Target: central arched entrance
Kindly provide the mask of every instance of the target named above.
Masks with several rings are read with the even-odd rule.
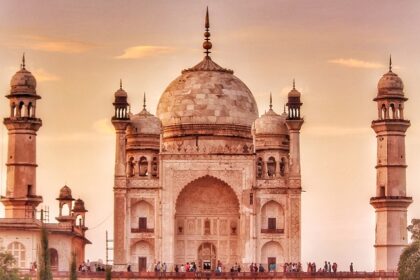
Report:
[[[229,267],[239,261],[239,201],[233,189],[227,184],[221,180],[210,176],[204,176],[186,185],[180,193],[176,201],[175,228],[175,264],[182,264],[194,262],[198,265],[200,269],[205,269],[204,264],[209,265],[213,271],[219,259],[225,267]]]
[[[207,242],[204,242],[199,246],[198,251],[198,265],[204,270],[210,270],[215,269],[216,265],[216,250],[215,246],[211,243]]]

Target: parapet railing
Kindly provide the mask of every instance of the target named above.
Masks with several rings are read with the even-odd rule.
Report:
[[[398,279],[398,272],[316,272],[219,272],[168,272],[112,272],[112,278],[145,279],[154,279],[158,278],[167,279],[183,278],[190,279],[231,279],[235,278],[242,279],[262,279],[285,278],[324,278],[343,279],[347,278],[356,279],[358,278],[363,279],[375,278],[388,279]],[[105,272],[77,272],[78,278],[82,279],[86,278],[93,279],[97,278],[100,279],[105,279]],[[54,278],[59,278],[68,279],[69,275],[69,272],[54,272],[53,274]],[[28,273],[22,273],[23,277],[25,275],[33,277],[37,276],[35,271]]]

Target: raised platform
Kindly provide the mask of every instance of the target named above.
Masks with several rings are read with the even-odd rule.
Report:
[[[169,272],[165,273],[151,272],[143,272],[139,273],[135,272],[112,272],[112,280],[120,280],[151,279],[281,279],[285,280],[290,279],[308,279],[312,280],[323,279],[345,279],[350,280],[354,279],[385,280],[398,280],[398,273],[394,272],[348,272],[326,273],[322,272],[316,273],[291,273],[273,272],[255,273],[245,272],[237,273],[225,272],[221,273],[209,272],[189,272],[181,273]],[[78,272],[78,279],[101,280],[105,279],[105,272]],[[69,272],[55,272],[53,278],[56,280],[67,280],[69,276]],[[36,274],[34,273],[27,274],[34,280],[36,279]]]

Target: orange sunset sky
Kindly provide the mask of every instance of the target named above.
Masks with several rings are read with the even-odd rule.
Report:
[[[105,259],[105,231],[113,232],[113,184],[115,137],[111,123],[113,95],[122,79],[133,113],[140,111],[143,92],[147,93],[147,109],[155,115],[159,97],[166,87],[182,70],[198,63],[203,57],[202,49],[205,8],[209,5],[213,61],[232,70],[252,91],[258,103],[260,115],[267,110],[271,91],[275,111],[281,112],[293,79],[302,94],[305,123],[301,133],[301,155],[304,192],[302,196],[302,261],[338,261],[339,269],[347,269],[350,262],[354,262],[356,270],[374,270],[374,209],[369,204],[369,198],[375,194],[376,137],[369,124],[376,116],[376,105],[372,100],[376,93],[377,82],[388,69],[388,57],[391,52],[395,71],[404,81],[406,95],[409,99],[405,107],[405,117],[412,121],[406,139],[407,164],[407,193],[415,199],[408,211],[408,220],[420,216],[420,39],[420,1],[357,0],[351,1],[251,1],[245,0],[213,1],[120,1],[86,0],[82,1],[0,0],[0,93],[8,94],[10,78],[19,68],[22,53],[26,52],[26,66],[38,80],[38,93],[42,98],[37,105],[37,113],[44,123],[38,134],[37,168],[37,190],[51,210],[50,221],[56,216],[58,191],[65,183],[72,188],[74,196],[84,199],[88,210],[87,223],[90,228],[86,236],[94,243],[86,248],[89,260]],[[1,194],[5,193],[7,138],[7,129],[1,126]],[[1,117],[9,115],[8,101],[4,97],[0,102]]]

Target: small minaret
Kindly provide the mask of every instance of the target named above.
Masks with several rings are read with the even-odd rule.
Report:
[[[33,75],[26,69],[25,60],[25,55],[22,59],[21,69],[12,77],[10,94],[6,96],[9,100],[10,108],[10,116],[4,119],[4,123],[8,131],[8,153],[6,167],[7,165],[7,188],[5,197],[0,198],[5,207],[6,218],[35,218],[36,207],[42,202],[42,197],[36,195],[36,134],[38,130],[42,125],[42,120],[36,117],[36,101],[41,98],[36,91],[36,81]]]
[[[125,219],[127,203],[126,194],[126,129],[129,124],[129,105],[127,101],[127,92],[123,90],[121,79],[120,81],[120,88],[114,93],[115,100],[113,104],[115,109],[114,115],[112,118],[112,123],[116,132],[116,146],[114,180],[114,263],[117,267],[120,266],[126,265],[125,252],[127,249],[126,238],[126,228]]]
[[[286,124],[289,130],[290,134],[290,158],[289,177],[290,187],[301,188],[301,181],[300,158],[300,130],[302,126],[304,121],[301,117],[301,113],[300,110],[302,105],[300,92],[296,90],[295,86],[295,82],[293,79],[293,89],[289,92],[287,105],[288,109],[288,114]]]
[[[66,185],[60,189],[59,197],[55,200],[58,200],[59,204],[59,216],[55,219],[61,223],[65,223],[65,222],[73,224],[75,219],[71,214],[72,207],[74,199],[72,195],[71,189]]]
[[[410,121],[404,119],[404,103],[408,99],[404,96],[403,87],[403,82],[392,70],[391,58],[390,57],[389,71],[379,80],[377,97],[373,100],[377,102],[378,114],[378,118],[372,122],[371,126],[376,133],[377,141],[377,163],[376,167],[377,175],[377,179],[376,196],[370,199],[370,203],[375,209],[376,217],[375,253],[376,257],[375,266],[377,271],[396,271],[401,253],[407,244],[407,208],[412,202],[412,197],[407,197],[406,190],[406,174],[405,139],[405,133],[410,125]]]

